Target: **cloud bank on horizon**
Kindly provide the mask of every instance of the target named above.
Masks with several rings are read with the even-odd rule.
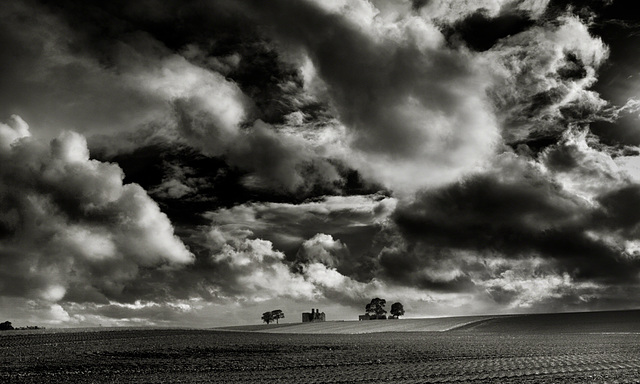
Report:
[[[633,16],[631,1],[507,0],[370,0],[244,0],[112,2],[12,0],[0,4],[0,223],[0,314],[15,323],[61,325],[204,325],[258,322],[260,313],[278,307],[292,316],[309,307],[321,307],[335,318],[353,318],[373,296],[402,301],[413,316],[632,308],[640,288],[640,147],[637,54],[639,20]]]

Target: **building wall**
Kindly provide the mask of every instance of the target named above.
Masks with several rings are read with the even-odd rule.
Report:
[[[325,313],[323,311],[322,313],[317,310],[312,309],[312,312],[303,312],[302,315],[302,322],[324,322],[326,319]]]

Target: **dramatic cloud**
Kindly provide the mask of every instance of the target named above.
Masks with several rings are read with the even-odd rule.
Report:
[[[117,67],[111,67],[102,58],[93,56],[82,48],[86,37],[41,5],[30,1],[7,1],[0,8],[0,30],[2,65],[3,69],[0,75],[3,92],[0,96],[0,114],[6,117],[11,114],[18,114],[31,123],[38,136],[46,140],[56,137],[61,130],[70,129],[83,133],[109,132],[129,130],[154,118],[161,118],[166,115],[166,107],[158,98],[139,92],[120,77]],[[139,40],[140,36],[132,36],[132,45]],[[103,47],[109,51],[115,47]],[[122,46],[127,47],[123,41]]]
[[[409,314],[428,315],[626,308],[638,293],[640,265],[640,134],[638,130],[637,35],[639,23],[630,2],[554,0],[348,0],[130,1],[8,0],[0,5],[0,113],[0,185],[0,304],[15,320],[56,325],[191,325],[255,322],[265,309],[282,308],[290,318],[301,309],[322,306],[334,318],[355,316],[373,296],[402,301]]]
[[[340,264],[340,258],[349,255],[344,244],[325,234],[317,234],[302,243],[295,262],[288,262],[284,254],[274,250],[271,242],[259,239],[250,239],[251,231],[214,227],[207,234],[206,250],[210,253],[210,268],[217,277],[211,280],[210,290],[217,300],[224,302],[240,301],[249,305],[279,298],[286,298],[301,302],[312,302],[333,305],[358,306],[369,297],[378,296],[387,297],[391,300],[400,300],[403,295],[409,295],[415,300],[434,301],[430,294],[413,288],[400,286],[373,278],[360,281],[342,273],[335,267]]]
[[[500,65],[498,72],[503,78],[491,92],[496,106],[500,110],[504,128],[504,137],[507,142],[521,141],[531,137],[537,138],[556,134],[566,129],[567,124],[593,121],[597,115],[607,104],[598,94],[588,90],[597,80],[596,71],[608,56],[608,49],[599,38],[591,36],[586,26],[577,17],[563,16],[549,24],[535,27],[514,36],[503,39],[485,55],[492,63]]]
[[[367,253],[372,246],[371,239],[380,230],[396,205],[396,199],[378,195],[371,196],[350,196],[346,197],[332,196],[299,204],[277,203],[259,203],[239,205],[229,209],[221,209],[204,215],[216,225],[226,228],[236,228],[250,231],[257,237],[267,239],[293,258],[301,246],[310,248],[302,251],[299,256],[303,257],[316,246],[331,247],[338,245],[328,246],[333,241],[343,242],[350,250],[351,257],[344,262],[354,262],[360,254]],[[322,237],[317,237],[318,234],[332,236],[332,240]]]
[[[548,175],[561,185],[567,191],[588,201],[593,201],[594,198],[617,188],[624,188],[630,181],[629,176],[615,161],[607,149],[600,146],[598,140],[584,131],[567,130],[557,144],[547,148],[540,154],[540,159],[546,170]]]
[[[564,151],[565,161],[554,161],[559,172],[553,178],[548,175],[549,171],[532,162],[521,161],[513,154],[504,154],[493,172],[477,176],[448,187],[423,193],[413,202],[401,205],[394,215],[395,222],[408,241],[399,250],[384,252],[381,262],[397,280],[420,279],[421,270],[417,266],[426,267],[430,272],[445,267],[447,288],[452,290],[463,277],[478,286],[511,291],[512,304],[531,306],[530,300],[525,297],[529,285],[549,286],[549,293],[540,296],[567,298],[556,289],[579,290],[581,286],[597,292],[597,288],[637,283],[638,260],[634,256],[636,252],[638,218],[627,211],[635,199],[638,186],[627,186],[620,175],[610,168],[611,159],[584,146],[580,149],[568,141],[540,156],[548,161],[556,151]],[[521,269],[522,261],[533,258],[537,260],[534,268]],[[397,265],[405,265],[404,274],[399,271]],[[576,177],[565,177],[568,171]]]
[[[194,257],[177,237],[167,217],[137,184],[122,184],[123,174],[117,165],[90,160],[85,138],[74,132],[64,132],[47,146],[30,137],[28,125],[15,115],[9,125],[0,125],[0,182],[0,203],[3,209],[0,213],[0,257],[2,261],[0,292],[4,295],[21,295],[54,303],[64,299],[102,301],[119,298],[140,276],[142,270],[160,268],[169,273],[172,269],[192,262]]]
[[[255,104],[236,84],[221,73],[198,64],[196,48],[177,55],[147,33],[140,31],[129,33],[120,19],[107,17],[103,22],[115,23],[114,30],[98,38],[84,24],[78,32],[65,22],[65,18],[49,12],[49,8],[33,3],[38,15],[34,16],[31,7],[20,2],[12,2],[2,8],[3,36],[11,42],[5,57],[16,55],[10,51],[14,44],[20,59],[11,61],[2,75],[4,87],[10,92],[2,95],[0,110],[7,114],[19,112],[34,124],[43,138],[54,138],[61,129],[72,129],[93,137],[94,145],[102,147],[118,144],[124,148],[108,148],[113,154],[130,149],[131,143],[111,139],[103,146],[100,142],[110,135],[122,135],[147,126],[155,127],[151,132],[166,139],[185,141],[210,156],[224,156],[232,165],[252,172],[254,180],[247,185],[259,185],[263,188],[291,191],[312,189],[317,184],[341,184],[341,177],[333,164],[324,157],[338,157],[343,150],[330,151],[322,140],[305,139],[305,135],[282,132],[276,128],[258,121],[251,128],[243,125],[254,114]],[[331,144],[337,143],[344,138],[337,129],[322,128]],[[225,61],[232,68],[239,59],[231,57]],[[94,44],[104,47],[97,55]],[[89,6],[93,18],[95,9]],[[29,78],[20,74],[30,72]],[[24,48],[33,46],[44,49]]]
[[[336,240],[330,235],[320,233],[309,239],[303,242],[297,254],[296,258],[303,263],[315,262],[323,264],[328,267],[335,268],[349,259],[349,251],[347,246],[343,244],[340,240]]]
[[[467,52],[449,49],[441,32],[428,20],[407,14],[401,22],[385,22],[385,18],[376,18],[377,12],[369,2],[353,1],[329,5],[282,1],[274,3],[246,2],[252,6],[240,9],[262,22],[267,21],[278,37],[297,45],[301,63],[308,64],[307,57],[323,82],[340,119],[350,131],[350,146],[356,151],[350,162],[367,175],[398,191],[411,191],[418,187],[448,183],[478,165],[492,153],[497,139],[498,127],[485,93],[490,78],[477,58]]]
[[[269,298],[278,297],[306,298],[311,300],[314,295],[314,286],[308,282],[301,276],[291,273],[283,262],[284,254],[273,249],[269,241],[245,238],[248,233],[228,234],[214,228],[208,235],[209,242],[208,246],[212,253],[212,261],[216,266],[221,279],[227,278],[233,280],[225,284],[220,284],[221,288],[234,293],[234,297],[246,295],[244,299],[256,301],[263,301]],[[215,282],[220,283],[220,279]]]
[[[531,18],[536,18],[542,15],[546,9],[549,0],[527,0],[523,1],[515,0],[482,0],[478,1],[468,0],[456,0],[452,1],[442,0],[413,0],[414,7],[418,8],[421,14],[425,17],[431,18],[450,24],[469,17],[479,12],[489,18],[494,18],[504,13],[513,12],[520,12],[527,13]]]

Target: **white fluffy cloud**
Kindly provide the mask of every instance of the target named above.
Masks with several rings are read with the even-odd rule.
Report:
[[[414,300],[437,301],[437,294],[435,298],[430,293],[407,287],[398,287],[376,278],[363,282],[341,273],[334,267],[335,259],[328,253],[344,251],[344,245],[327,235],[319,234],[304,242],[301,248],[304,252],[314,253],[305,259],[300,259],[295,262],[287,261],[284,254],[274,249],[270,241],[252,237],[251,231],[217,227],[212,227],[207,235],[207,241],[205,245],[209,252],[215,278],[211,281],[207,289],[224,302],[240,302],[248,304],[278,300],[294,300],[298,302],[306,302],[339,303],[349,305],[357,305],[375,296],[383,296],[393,300],[410,297]]]
[[[297,260],[304,263],[315,262],[320,263],[328,267],[335,268],[341,264],[344,260],[349,258],[349,252],[348,247],[339,240],[336,240],[330,235],[319,233],[311,238],[303,242],[297,254]]]
[[[536,266],[535,259],[533,263],[524,262],[514,263],[506,270],[491,278],[477,282],[479,287],[483,287],[492,299],[501,304],[505,304],[510,309],[529,308],[555,299],[559,301],[568,296],[575,296],[581,301],[586,297],[603,289],[592,282],[575,282],[568,273],[560,274],[556,272],[541,272],[531,268]],[[522,268],[526,263],[528,268]]]
[[[284,254],[273,249],[271,242],[260,239],[250,239],[246,237],[251,233],[245,231],[224,232],[214,227],[208,235],[212,261],[218,270],[224,271],[220,275],[220,279],[224,279],[220,287],[225,293],[233,292],[232,300],[264,301],[276,297],[311,300],[319,295],[314,286],[299,275],[292,273],[284,262]]]
[[[1,139],[13,138],[12,144],[0,146],[0,185],[0,256],[3,265],[0,292],[7,295],[20,294],[55,302],[69,296],[80,296],[97,300],[119,296],[128,284],[134,282],[140,268],[176,268],[192,262],[193,256],[173,233],[173,228],[167,217],[139,185],[123,183],[123,172],[117,165],[90,160],[85,138],[77,133],[65,132],[47,146],[29,137],[27,125],[16,116],[12,124],[0,126]]]
[[[589,135],[587,131],[567,130],[559,143],[544,150],[541,156],[541,162],[549,177],[557,181],[566,190],[573,194],[593,203],[595,198],[615,189],[622,188],[630,182],[629,177],[606,150],[597,149],[600,145],[595,137]]]
[[[376,231],[388,218],[395,208],[397,199],[380,195],[370,195],[368,196],[328,196],[312,201],[308,201],[300,204],[282,203],[249,203],[205,213],[205,217],[215,225],[228,230],[234,229],[249,230],[258,237],[267,239],[273,242],[278,249],[297,251],[301,244],[319,233],[333,236],[335,242],[351,236],[356,240],[364,235],[363,243],[357,242],[357,248],[361,251],[371,246],[368,233],[372,230]]]

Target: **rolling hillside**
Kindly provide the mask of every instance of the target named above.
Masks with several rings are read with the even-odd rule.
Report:
[[[216,328],[216,330],[251,332],[293,334],[356,334],[386,332],[465,332],[488,333],[545,333],[640,333],[640,310],[568,313],[517,315],[479,316],[414,319],[359,321],[332,321],[313,323],[267,324]]]
[[[447,331],[455,328],[493,319],[495,317],[489,316],[475,316],[471,317],[454,317],[419,319],[383,320],[361,321],[334,321],[307,323],[296,323],[273,325],[261,325],[241,326],[218,328],[218,330],[277,333],[329,334],[354,334],[384,332],[414,332],[437,331]]]
[[[470,323],[455,330],[459,332],[469,331],[478,332],[528,333],[542,333],[546,332],[567,333],[640,333],[640,310],[628,310],[626,311],[614,311],[567,313],[537,314],[496,317],[487,321]]]

